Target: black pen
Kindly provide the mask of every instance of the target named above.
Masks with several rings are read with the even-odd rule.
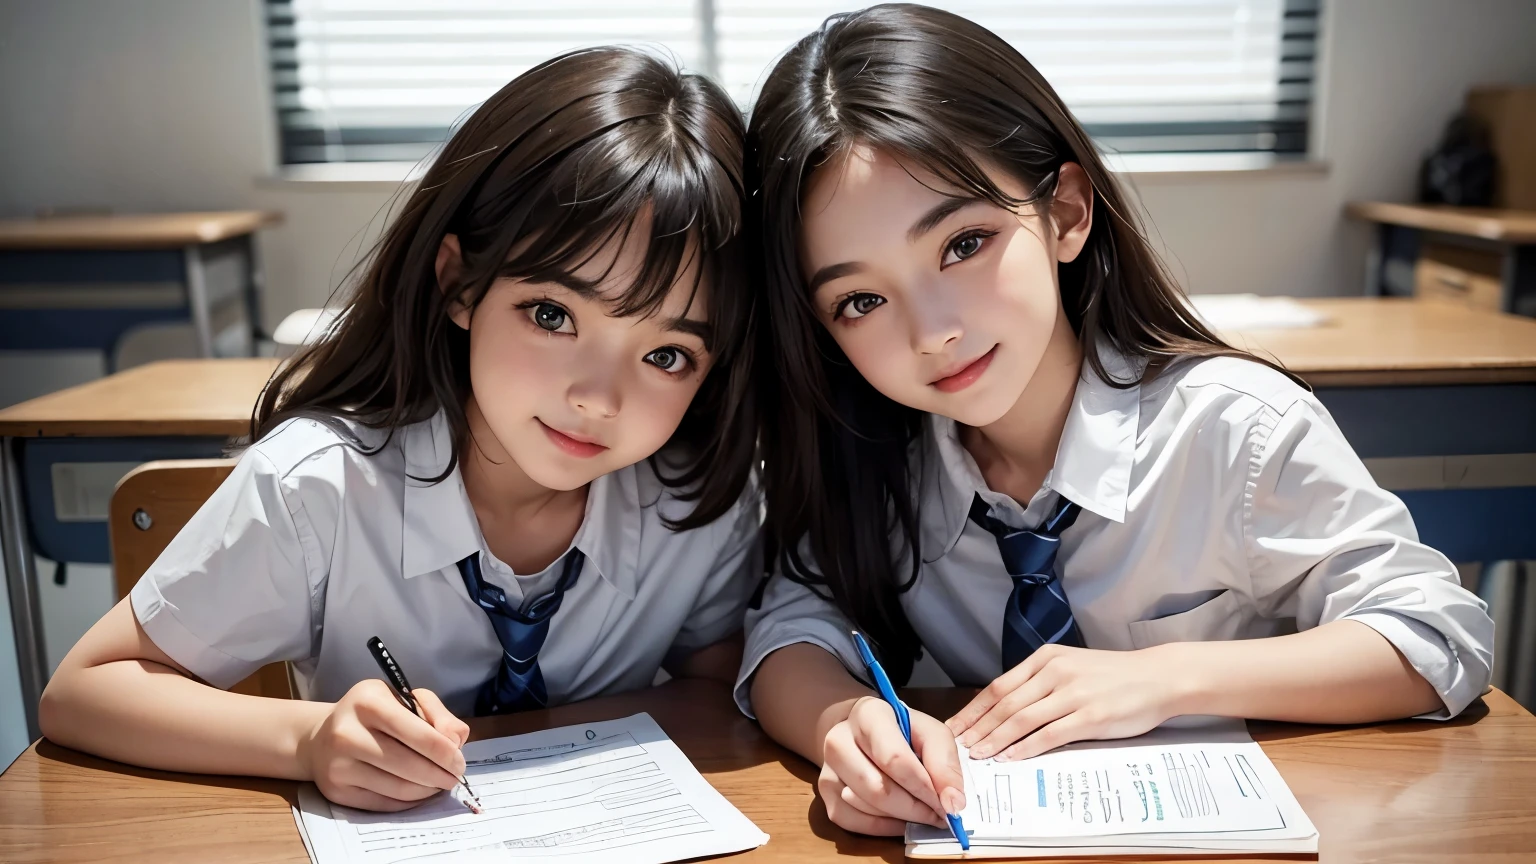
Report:
[[[384,674],[385,679],[396,697],[404,707],[425,721],[425,717],[400,666],[381,640],[376,636],[368,641],[367,646]],[[471,800],[465,802],[467,808],[473,813],[480,814],[484,808],[478,797],[471,789],[464,775],[459,775],[458,780]]]

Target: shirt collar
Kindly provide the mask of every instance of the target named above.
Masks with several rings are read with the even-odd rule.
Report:
[[[439,475],[452,457],[452,434],[444,414],[439,412],[431,420],[409,426],[402,432],[406,469],[403,523],[402,572],[406,579],[454,566],[460,560],[485,548],[478,522],[464,486],[459,464],[443,481],[431,485],[426,479]],[[584,518],[571,544],[587,557],[586,571],[596,569],[598,575],[629,600],[636,596],[636,567],[641,529],[641,507],[634,465],[596,478],[589,486]]]
[[[1117,523],[1125,520],[1139,421],[1141,385],[1119,389],[1100,380],[1085,358],[1053,466],[1044,485],[1084,508]],[[976,463],[960,442],[956,422],[940,415],[929,415],[923,431],[920,475],[923,557],[928,563],[950,552],[965,528],[974,494],[989,491]],[[1118,381],[1133,379],[1139,370],[1136,362],[1103,345],[1098,353],[1107,373]]]

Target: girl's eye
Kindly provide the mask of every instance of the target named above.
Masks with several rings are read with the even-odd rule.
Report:
[[[834,317],[840,318],[855,319],[863,317],[885,303],[885,299],[877,295],[862,293],[857,293],[844,298],[838,306]]]
[[[947,248],[944,262],[945,266],[970,258],[976,254],[983,248],[986,239],[992,236],[995,232],[978,232],[969,233],[956,238]]]
[[[539,302],[531,306],[528,311],[531,319],[540,328],[550,332],[564,332],[575,333],[568,313],[561,307],[555,304],[547,302]]]
[[[664,347],[651,352],[644,358],[644,362],[650,363],[663,371],[673,374],[681,374],[689,369],[692,361],[687,353],[677,347]]]

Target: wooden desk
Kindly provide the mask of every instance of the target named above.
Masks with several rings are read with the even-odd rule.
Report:
[[[281,224],[280,214],[262,211],[226,211],[221,212],[64,216],[35,219],[0,220],[0,249],[178,249],[187,245],[213,243],[250,234],[259,229]]]
[[[215,360],[170,360],[148,364],[0,410],[0,437],[76,437],[87,436],[214,435],[228,437],[246,434],[257,396],[280,363],[273,358],[234,358]]]
[[[261,211],[215,212],[56,217],[0,221],[0,349],[32,351],[85,348],[103,351],[111,372],[120,338],[134,328],[158,322],[185,321],[192,323],[201,357],[214,357],[214,337],[227,320],[243,313],[249,330],[251,352],[262,337],[260,322],[261,269],[256,243],[257,230],[280,223],[280,214]],[[242,274],[238,280],[210,284],[208,273],[222,270],[228,261]]]
[[[1302,305],[1326,317],[1326,323],[1314,328],[1256,329],[1223,333],[1232,344],[1270,356],[1318,388],[1444,384],[1475,384],[1536,381],[1536,320],[1481,311],[1451,304],[1393,298],[1297,298]]]
[[[1496,270],[1498,292],[1501,310],[1536,317],[1536,212],[1381,202],[1350,202],[1344,210],[1351,218],[1377,224],[1377,241],[1368,258],[1365,293],[1372,296],[1406,296],[1414,293],[1414,267],[1425,243],[1496,253],[1503,265]]]
[[[245,434],[258,394],[278,365],[277,359],[178,360],[150,364],[0,410],[0,535],[29,736],[37,737],[36,704],[48,674],[38,598],[34,552],[55,561],[110,563],[106,506],[114,482],[134,466],[151,460],[220,457],[229,437]],[[68,519],[57,518],[54,490],[59,465],[81,480],[77,493],[64,497],[92,505]]]
[[[1418,860],[1451,864],[1536,857],[1536,720],[1497,690],[1452,723],[1404,722],[1372,727],[1327,728],[1255,723],[1249,726],[1320,831],[1320,860],[1329,864]],[[113,861],[202,864],[206,862],[308,862],[289,809],[298,784],[283,781],[201,777],[129,768],[41,741],[22,754],[0,779],[0,860],[22,864]],[[470,721],[475,738],[492,737],[649,711],[712,784],[772,838],[766,846],[727,860],[748,862],[901,861],[901,841],[851,835],[831,825],[814,793],[812,766],[769,741],[756,725],[736,712],[725,685],[691,681],[529,714]],[[962,705],[970,691],[917,689],[906,694],[913,706],[942,716]]]

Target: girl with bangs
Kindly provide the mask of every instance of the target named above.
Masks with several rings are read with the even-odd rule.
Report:
[[[740,264],[742,118],[718,86],[634,50],[607,48],[562,55],[518,77],[476,110],[444,147],[375,250],[337,327],[270,381],[252,419],[252,441],[230,476],[137,584],[70,652],[44,694],[40,716],[45,735],[71,747],[150,768],[314,780],[332,802],[396,811],[452,786],[464,767],[465,716],[530,709],[648,686],[659,672],[731,680],[739,664],[741,615],[760,572],[749,327],[752,314]],[[426,721],[400,706],[379,676],[367,641],[377,634],[412,674]],[[264,664],[289,661],[301,700],[265,699],[222,691]]]
[[[1378,487],[1321,404],[1282,369],[1228,346],[1193,315],[1136,224],[1135,210],[1081,127],[1024,56],[970,20],[921,6],[887,5],[834,17],[793,47],[767,78],[748,127],[748,184],[761,247],[765,318],[763,401],[767,535],[774,571],[758,609],[751,612],[737,702],[779,741],[822,766],[818,787],[831,820],[858,833],[900,834],[906,820],[945,825],[966,803],[956,742],[973,758],[1024,759],[1073,740],[1135,736],[1178,714],[1205,714],[1311,723],[1358,723],[1412,716],[1453,718],[1482,693],[1490,678],[1492,624],[1481,601],[1460,587],[1452,563],[1419,542],[1404,504]],[[887,705],[865,684],[849,627],[866,634],[894,679],[905,680],[922,651],[955,683],[983,689],[947,720],[912,712],[910,748]]]

